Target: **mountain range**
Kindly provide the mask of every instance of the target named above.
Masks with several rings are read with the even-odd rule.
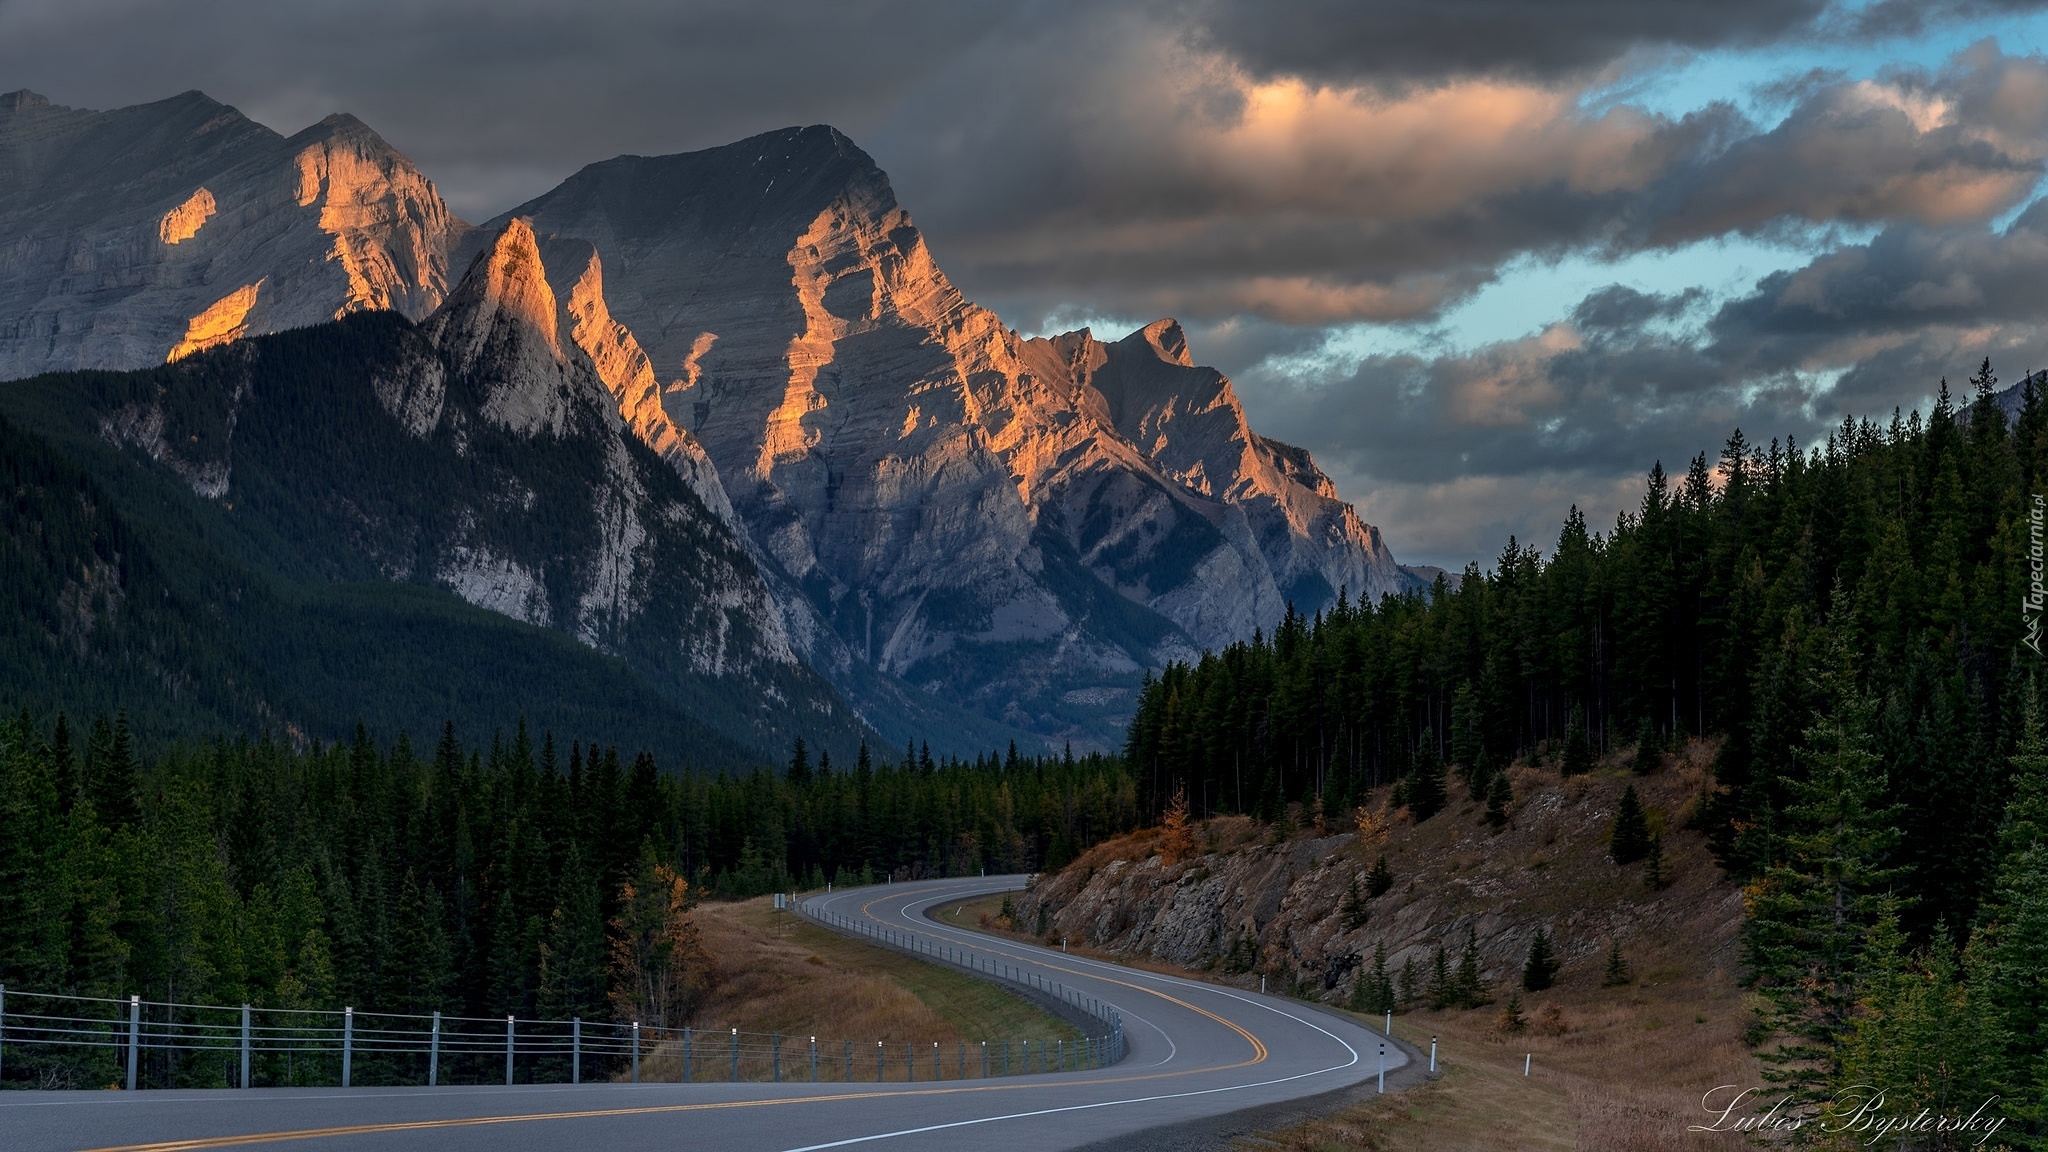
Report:
[[[198,93],[108,113],[68,109],[23,91],[0,98],[0,379],[0,409],[81,462],[118,501],[136,469],[173,479],[198,516],[259,521],[275,547],[228,550],[299,589],[380,581],[436,590],[625,662],[647,689],[738,742],[763,747],[805,728],[981,747],[1002,737],[1115,744],[1144,670],[1271,629],[1284,612],[1421,587],[1303,451],[1255,433],[1227,378],[1194,362],[1179,324],[1164,319],[1114,341],[1083,331],[1028,339],[961,296],[870,157],[832,127],[789,129],[686,155],[609,159],[479,227],[455,218],[425,175],[360,121],[341,115],[287,138]],[[323,356],[316,390],[299,364]]]

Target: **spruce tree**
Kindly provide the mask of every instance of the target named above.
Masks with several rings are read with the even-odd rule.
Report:
[[[1512,788],[1505,771],[1494,775],[1488,790],[1485,815],[1487,822],[1496,830],[1504,828],[1509,818],[1509,808],[1513,801]]]
[[[1354,875],[1348,886],[1346,894],[1340,907],[1340,921],[1345,932],[1357,930],[1367,922],[1369,915],[1357,877]]]
[[[1393,887],[1394,877],[1385,855],[1381,853],[1366,874],[1366,893],[1371,898],[1377,898],[1386,894]]]
[[[1478,1007],[1488,1001],[1481,971],[1481,959],[1476,941],[1476,928],[1468,925],[1468,934],[1453,981],[1454,995],[1459,1005],[1468,1009]]]
[[[1594,761],[1583,708],[1575,707],[1570,714],[1560,768],[1561,775],[1567,777],[1583,774],[1591,771]]]
[[[1511,990],[1509,1000],[1495,1021],[1495,1030],[1508,1034],[1518,1034],[1526,1030],[1527,1026],[1519,991]]]
[[[1663,866],[1663,855],[1661,836],[1651,836],[1647,850],[1644,877],[1645,887],[1652,892],[1660,891],[1667,882]]]
[[[1398,988],[1399,998],[1402,1005],[1415,1004],[1422,994],[1421,981],[1413,954],[1404,959],[1399,979]]]
[[[1524,989],[1534,992],[1550,988],[1561,966],[1546,928],[1539,925],[1530,945],[1522,972],[1522,982]]]
[[[1818,663],[1817,681],[1825,710],[1805,731],[1799,751],[1806,778],[1781,781],[1792,800],[1777,817],[1767,847],[1769,864],[1746,888],[1745,947],[1749,966],[1768,1005],[1763,1022],[1781,1041],[1763,1057],[1777,1067],[1769,1076],[1806,1088],[1826,1084],[1835,1068],[1836,1048],[1848,1026],[1855,1000],[1857,971],[1864,936],[1876,922],[1899,876],[1888,860],[1899,839],[1897,808],[1887,803],[1886,776],[1869,749],[1872,706],[1855,688],[1839,635],[1829,645],[1829,658]]]
[[[1383,938],[1376,942],[1373,965],[1367,979],[1371,992],[1366,1011],[1382,1015],[1393,1010],[1398,1006],[1394,984],[1388,968],[1388,959],[1385,942]]]
[[[1439,944],[1433,954],[1427,993],[1429,1005],[1433,1010],[1443,1010],[1456,1001],[1456,992],[1452,979],[1447,952],[1443,945]]]
[[[1611,831],[1610,855],[1617,865],[1626,865],[1641,859],[1648,854],[1650,838],[1646,817],[1633,784],[1629,784],[1620,798]]]
[[[1442,765],[1436,754],[1434,736],[1425,730],[1408,784],[1407,800],[1411,813],[1418,822],[1427,820],[1442,810],[1447,799]]]
[[[1631,980],[1631,974],[1620,947],[1618,937],[1611,942],[1610,951],[1607,958],[1602,980],[1603,986],[1618,986],[1628,984]]]
[[[1639,731],[1635,750],[1631,762],[1632,770],[1639,775],[1652,773],[1661,765],[1663,752],[1655,725],[1645,718]]]

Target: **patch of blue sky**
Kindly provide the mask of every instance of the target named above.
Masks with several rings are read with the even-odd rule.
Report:
[[[1676,118],[1718,101],[1732,101],[1766,129],[1779,121],[1789,108],[1767,94],[1772,86],[1817,70],[1841,72],[1858,79],[1873,78],[1902,67],[1937,70],[1958,52],[1988,37],[2008,55],[2040,54],[2048,47],[2048,13],[2026,13],[1954,22],[1926,30],[1921,35],[1863,42],[1793,41],[1785,44],[1662,57],[1628,73],[1609,86],[1589,90],[1581,102],[1593,112],[1622,103]]]
[[[1736,235],[1703,240],[1674,249],[1639,252],[1614,261],[1580,254],[1554,259],[1526,255],[1508,262],[1489,284],[1427,321],[1393,324],[1360,323],[1332,327],[1322,345],[1312,353],[1268,360],[1260,369],[1282,376],[1314,378],[1346,373],[1366,358],[1384,355],[1412,355],[1426,358],[1463,352],[1535,335],[1549,325],[1567,319],[1576,303],[1610,285],[1622,285],[1649,295],[1672,296],[1697,288],[1704,294],[1695,305],[1651,326],[1676,335],[1692,330],[1722,301],[1747,294],[1764,275],[1808,264],[1823,244],[1862,237],[1816,231],[1811,236],[1755,238]]]

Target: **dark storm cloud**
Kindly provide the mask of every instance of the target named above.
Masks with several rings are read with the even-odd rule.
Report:
[[[1003,7],[992,0],[836,0],[832,3],[762,4],[744,0],[609,0],[572,4],[518,0],[359,0],[344,4],[232,0],[203,4],[168,4],[139,0],[9,0],[0,6],[0,87],[31,87],[66,105],[108,107],[145,102],[197,87],[288,133],[339,109],[355,113],[405,151],[442,185],[458,210],[478,219],[544,190],[583,164],[622,153],[653,154],[709,146],[789,124],[831,121],[855,133],[872,127],[906,87],[990,31]]]
[[[1343,0],[1216,0],[1206,6],[1202,34],[1262,75],[1299,74],[1334,81],[1433,81],[1454,74],[1500,74],[1545,79],[1599,68],[1644,46],[1701,49],[1761,44],[1811,30],[1828,7],[1826,0],[1569,0],[1383,0],[1374,4]]]
[[[1936,72],[1897,71],[1872,81],[1817,74],[1784,91],[1786,115],[1767,129],[1722,103],[1679,117],[1655,116],[1625,105],[1589,111],[1572,90],[1486,79],[1391,95],[1250,78],[1232,62],[1109,20],[1102,35],[1080,44],[1052,35],[1000,39],[973,49],[888,122],[876,141],[944,263],[973,293],[1025,319],[1075,302],[1100,313],[1215,319],[1248,312],[1297,325],[1427,318],[1491,280],[1507,259],[1588,251],[1612,257],[1733,233],[1762,234],[1845,223],[1981,221],[2023,200],[2040,176],[2048,148],[2048,62],[1979,45]],[[937,93],[966,89],[959,76],[993,70],[999,52],[1041,62],[1010,85],[945,101]],[[964,119],[979,129],[948,135],[946,125]]]

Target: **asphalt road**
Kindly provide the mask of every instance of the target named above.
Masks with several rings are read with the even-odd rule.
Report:
[[[1019,970],[1115,1008],[1123,1018],[1129,1053],[1116,1065],[1088,1071],[903,1084],[629,1084],[353,1089],[281,1089],[120,1092],[11,1092],[0,1094],[0,1152],[103,1150],[162,1152],[293,1143],[313,1151],[439,1149],[517,1152],[545,1149],[716,1149],[720,1152],[787,1152],[866,1147],[906,1152],[956,1148],[1040,1150],[1146,1143],[1145,1133],[1202,1131],[1205,1122],[1377,1082],[1383,1040],[1377,1032],[1293,1001],[1124,968],[934,923],[922,913],[935,905],[1022,886],[1023,877],[988,877],[853,889],[808,900],[811,910],[866,920],[955,950],[968,964]],[[1389,1075],[1410,1061],[1401,1045],[1384,1046]]]

